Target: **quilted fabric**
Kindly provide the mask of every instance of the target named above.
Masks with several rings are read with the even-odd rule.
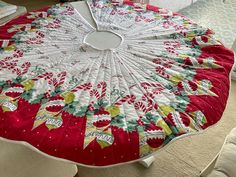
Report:
[[[24,141],[41,151],[49,155],[89,166],[106,166],[136,160],[151,154],[182,135],[189,135],[200,131],[216,123],[221,117],[225,107],[229,91],[229,76],[234,60],[234,54],[215,39],[212,31],[197,25],[181,15],[157,7],[125,1],[94,1],[88,3],[99,30],[111,31],[123,37],[123,43],[115,49],[101,50],[94,49],[83,42],[86,35],[95,31],[75,9],[68,4],[57,5],[52,7],[27,14],[12,21],[0,28],[1,47],[0,64],[0,106],[0,136],[4,138],[19,141]]]

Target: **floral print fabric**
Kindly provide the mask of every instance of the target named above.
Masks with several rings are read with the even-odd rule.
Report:
[[[229,89],[229,76],[234,60],[234,54],[215,39],[212,31],[197,25],[188,19],[178,14],[157,7],[126,1],[93,0],[87,2],[97,25],[97,29],[90,26],[74,8],[68,4],[62,4],[27,14],[14,20],[0,28],[1,45],[0,66],[0,137],[18,141],[25,141],[41,151],[53,156],[89,166],[106,166],[136,160],[151,154],[182,135],[196,133],[216,123],[221,117],[227,101]],[[113,50],[98,50],[87,45],[83,42],[86,35],[97,30],[109,31],[119,34],[124,40],[122,44]]]

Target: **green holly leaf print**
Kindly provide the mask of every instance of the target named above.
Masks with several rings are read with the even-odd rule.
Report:
[[[144,118],[143,116],[142,121],[144,124],[145,125],[149,125],[150,124],[150,120],[145,117]]]
[[[127,131],[129,132],[136,131],[138,126],[137,120],[129,120],[127,126]]]
[[[18,77],[12,80],[14,84],[15,83],[21,83],[24,79],[22,77]]]
[[[42,104],[44,104],[48,102],[50,100],[47,98],[43,98],[42,100]]]
[[[97,101],[98,102],[94,104],[94,105],[95,110],[99,110],[102,106],[104,108],[105,107],[109,104],[108,103],[106,100],[101,99]]]
[[[56,96],[58,94],[55,92],[51,92],[50,95],[52,96]]]
[[[80,109],[75,115],[81,117],[87,115],[88,107],[89,106],[81,106]]]
[[[0,81],[0,86],[3,86],[5,83],[5,81]]]
[[[95,103],[94,106],[95,110],[99,110],[101,106],[97,103]]]
[[[205,116],[202,118],[202,123],[203,125],[207,123],[207,120]]]
[[[7,84],[4,84],[2,87],[3,90],[6,90],[10,88],[11,86]]]
[[[102,107],[106,107],[108,104],[108,102],[103,99],[99,99],[101,100],[98,100],[98,105],[100,105]]]
[[[151,122],[155,122],[154,123],[158,120],[158,116],[156,115],[151,114],[153,113],[148,113],[144,116],[146,117],[144,118],[147,123]]]
[[[65,111],[71,114],[74,114],[76,112],[76,108],[74,104],[68,104],[62,109]]]
[[[56,93],[58,93],[62,92],[61,87],[56,87],[55,90]]]
[[[53,15],[57,15],[58,11],[57,12],[58,7],[57,6],[53,6],[53,8],[48,9],[47,13]]]
[[[132,10],[132,7],[130,6],[126,9],[128,10]]]
[[[164,141],[164,145],[168,144],[171,140],[175,138],[176,137],[172,134],[168,136],[167,135]]]
[[[5,81],[0,81],[0,89],[3,89],[5,84]]]
[[[30,102],[32,104],[36,104],[40,102],[41,102],[44,97],[44,94],[41,94],[37,95],[36,99]]]
[[[52,96],[58,95],[57,94],[62,92],[61,87],[56,87],[54,91],[49,94]]]
[[[1,55],[4,51],[4,49],[0,47],[0,53]]]
[[[32,90],[26,91],[23,93],[21,95],[22,98],[29,101],[32,97],[32,92],[33,94],[34,89],[30,89]]]
[[[189,104],[190,101],[187,95],[176,95],[176,98],[178,101],[174,103],[171,103],[171,107],[172,107],[176,110],[180,112],[185,112],[186,109],[188,104]]]
[[[137,129],[138,132],[144,132],[144,127],[142,126],[138,126]]]
[[[125,115],[120,115],[122,114],[118,115],[117,116],[112,118],[111,123],[112,126],[116,126],[116,127],[125,129],[126,127]]]

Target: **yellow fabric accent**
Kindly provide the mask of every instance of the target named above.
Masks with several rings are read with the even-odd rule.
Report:
[[[65,92],[67,93],[63,93],[62,96],[64,98],[64,102],[67,104],[68,104],[74,101],[75,96],[74,93],[70,92]]]
[[[32,89],[34,86],[34,81],[32,80],[26,80],[28,81],[23,81],[21,84],[23,85],[25,90],[27,91]]]
[[[120,108],[117,106],[110,106],[106,108],[106,111],[110,113],[111,117],[115,117],[120,114]]]

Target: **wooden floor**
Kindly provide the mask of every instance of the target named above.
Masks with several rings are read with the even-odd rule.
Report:
[[[28,12],[29,11],[30,11],[38,9],[49,6],[49,5],[53,5],[54,4],[59,3],[59,0],[16,0],[18,1],[14,0],[3,0],[6,2],[20,6],[25,6]]]

